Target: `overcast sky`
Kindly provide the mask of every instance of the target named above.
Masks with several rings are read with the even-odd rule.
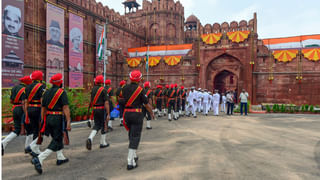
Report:
[[[283,37],[303,35],[314,34],[320,34],[320,0],[179,0],[185,8],[185,19],[192,14],[198,17],[203,25],[209,23],[209,24],[228,22],[235,20],[239,22],[241,20],[249,20],[253,18],[253,13],[257,11],[258,25],[258,32],[259,38],[266,38]],[[124,8],[122,4],[125,0],[95,0],[114,9],[124,15]],[[142,5],[142,0],[137,0],[138,4]]]

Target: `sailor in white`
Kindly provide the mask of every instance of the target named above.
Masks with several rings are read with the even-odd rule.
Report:
[[[199,88],[197,92],[196,90],[196,111],[200,113],[201,111],[201,103],[202,99],[201,88]]]
[[[203,109],[203,114],[207,116],[208,115],[209,107],[209,96],[210,96],[208,92],[207,93],[207,89],[205,89],[203,93],[203,97],[202,95],[203,99],[203,103],[202,101]]]
[[[213,96],[213,114],[216,116],[220,115],[219,114],[219,108],[220,96],[217,89],[216,91],[215,89],[215,94]]]
[[[222,93],[222,97],[221,108],[221,112],[227,113],[226,112],[226,97],[224,93]]]
[[[190,116],[190,113],[192,113],[195,119],[197,117],[196,114],[196,110],[195,106],[197,94],[195,90],[194,91],[195,87],[192,87],[190,92],[188,93],[187,98],[187,105],[186,109],[187,113],[187,116]]]

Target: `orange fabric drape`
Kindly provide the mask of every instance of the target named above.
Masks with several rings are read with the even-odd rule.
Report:
[[[238,42],[236,43],[242,42],[247,39],[250,33],[250,31],[236,31],[234,32],[227,32],[227,35],[229,39],[233,42]]]
[[[177,65],[180,61],[182,57],[183,56],[165,56],[164,59],[167,64],[171,66]]]
[[[127,62],[130,67],[137,67],[141,62],[141,58],[127,58]]]
[[[149,57],[149,65],[150,67],[154,67],[154,66],[158,65],[161,59],[161,57],[159,56],[155,56],[157,57]],[[144,61],[146,61],[146,58],[144,58]]]
[[[278,60],[279,61],[283,62],[287,62],[291,61],[297,56],[298,52],[298,50],[275,50],[273,53],[274,58]]]
[[[315,48],[313,49],[303,49],[302,52],[305,58],[306,58],[311,61],[319,61],[320,59],[320,48]]]
[[[222,38],[222,33],[213,33],[209,34],[205,34],[201,35],[202,39],[203,42],[210,45],[217,43],[219,40],[220,42],[221,36]]]

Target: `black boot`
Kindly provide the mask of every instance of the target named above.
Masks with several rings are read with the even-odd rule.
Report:
[[[92,144],[91,139],[87,139],[86,144],[86,148],[89,150],[93,149],[92,148]]]
[[[127,165],[127,170],[131,170],[137,168],[138,167],[137,163],[136,166],[131,165]]]
[[[58,160],[56,161],[56,165],[58,165],[58,166],[68,162],[70,160],[68,158],[63,160]]]
[[[38,158],[39,157],[35,157],[31,160],[33,161],[31,161],[34,166],[36,171],[40,174],[42,174],[42,167],[40,162]]]

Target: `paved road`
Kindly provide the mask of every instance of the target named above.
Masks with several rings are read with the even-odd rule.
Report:
[[[309,180],[320,179],[320,115],[296,115],[278,114],[256,115],[251,114],[247,117],[241,116],[200,116],[196,119],[192,118],[182,118],[177,121],[169,122],[164,118],[152,122],[153,130],[144,130],[141,144],[138,151],[139,161],[139,167],[132,171],[126,171],[127,145],[128,147],[127,135],[124,129],[115,125],[114,132],[108,133],[107,137],[111,145],[108,149],[99,150],[99,136],[94,139],[93,150],[89,152],[85,148],[85,141],[91,130],[83,125],[78,125],[71,130],[71,145],[65,148],[65,154],[71,161],[59,167],[55,165],[56,158],[54,153],[45,161],[43,168],[44,172],[41,176],[37,174],[30,162],[30,156],[22,153],[24,137],[20,137],[7,146],[6,155],[2,157],[2,176],[3,180],[12,179],[78,179],[82,180],[109,179],[187,179],[248,180],[297,180],[304,179]],[[45,139],[45,145],[40,149],[44,150],[49,141]]]

